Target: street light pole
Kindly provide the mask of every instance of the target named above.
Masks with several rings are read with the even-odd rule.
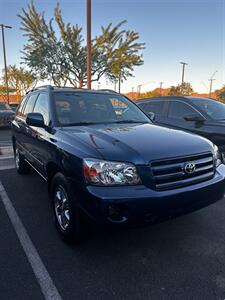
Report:
[[[181,62],[179,63],[183,65],[182,72],[182,82],[181,82],[183,86],[184,80],[185,66],[188,65],[186,62]]]
[[[87,18],[87,88],[90,89],[91,89],[91,0],[86,0],[86,4]]]
[[[160,82],[160,96],[162,96],[162,88],[163,82]]]
[[[6,90],[7,94],[7,101],[9,104],[9,95],[8,80],[7,67],[6,56],[5,41],[4,32],[4,28],[10,28],[10,29],[13,27],[2,24],[0,24],[1,29],[2,33],[2,37],[3,51],[4,61],[5,77]]]

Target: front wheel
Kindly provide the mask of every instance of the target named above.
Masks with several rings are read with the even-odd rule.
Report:
[[[20,153],[18,148],[19,147],[15,146],[14,153],[15,163],[16,169],[19,174],[25,174],[29,173],[30,169],[29,165],[28,164],[24,159]]]
[[[64,241],[69,242],[80,241],[82,234],[82,224],[80,215],[78,209],[76,205],[76,199],[68,181],[63,174],[57,173],[54,177],[51,184],[51,192],[50,194],[53,207],[54,216],[55,222],[57,229]]]

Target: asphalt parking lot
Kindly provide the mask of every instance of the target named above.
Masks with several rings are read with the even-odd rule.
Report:
[[[9,146],[11,146],[12,142],[11,141],[11,129],[0,128],[0,147]]]
[[[70,246],[63,243],[55,229],[52,220],[51,206],[48,199],[46,185],[41,178],[33,172],[25,176],[18,175],[14,168],[0,170],[0,181],[9,200],[14,208],[55,287],[62,299],[225,299],[225,221],[224,214],[225,199],[200,211],[160,224],[145,228],[116,231],[100,230],[92,234],[87,240],[76,246]],[[30,261],[14,229],[15,224],[13,225],[6,211],[3,199],[0,192],[0,222],[1,226],[0,235],[1,242],[0,251],[0,282],[1,300],[10,299],[44,299],[37,275],[33,271]],[[0,160],[1,167],[4,160]],[[53,295],[50,299],[56,299]]]

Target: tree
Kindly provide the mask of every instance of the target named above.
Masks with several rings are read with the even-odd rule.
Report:
[[[156,97],[160,97],[161,95],[158,88],[155,89],[151,91],[145,92],[147,93],[142,93],[140,96],[141,99],[148,98]]]
[[[8,82],[9,86],[13,88],[15,92],[19,95],[23,95],[29,88],[35,84],[35,76],[29,71],[28,71],[21,67],[19,68],[16,67],[16,65],[9,65],[7,68]],[[5,72],[3,69],[3,81],[5,84]]]
[[[216,97],[219,101],[224,102],[225,102],[225,85],[220,89],[215,91],[216,95]]]
[[[176,86],[171,86],[170,90],[168,94],[170,96],[187,96],[191,95],[194,91],[190,83],[186,82],[182,83],[184,84],[180,84]]]
[[[7,92],[7,87],[4,85],[0,85],[0,96],[2,94],[6,94]],[[15,92],[17,90],[13,89],[15,88],[9,87],[8,88],[9,93]]]
[[[75,87],[83,87],[86,83],[87,79],[86,68],[86,47],[83,43],[82,28],[77,25],[73,26],[69,23],[64,23],[59,5],[58,3],[54,11],[54,17],[47,22],[43,13],[38,13],[32,1],[26,10],[22,8],[22,14],[19,16],[21,20],[22,29],[29,42],[23,48],[23,58],[24,62],[39,79],[48,79],[53,80],[54,84],[58,86],[65,86],[68,82]],[[121,26],[127,21],[123,21],[113,27],[112,24],[101,28],[101,34],[92,40],[92,81],[98,81],[104,75],[111,80],[118,77],[123,80],[132,75],[133,67],[143,64],[143,59],[140,50],[144,49],[144,43],[138,43],[139,36],[138,32],[121,30]],[[58,26],[57,34],[53,27],[54,23]]]
[[[96,38],[94,47],[100,50],[101,56],[107,60],[104,63],[107,67],[105,72],[106,76],[110,81],[114,82],[118,80],[120,86],[120,82],[127,79],[127,77],[132,76],[132,72],[135,66],[139,66],[143,64],[143,59],[142,55],[139,55],[139,51],[145,48],[144,43],[136,43],[139,38],[139,34],[136,32],[128,30],[129,31],[117,31],[126,21],[121,21],[117,26],[113,27],[111,22],[106,28],[102,27],[102,34]]]

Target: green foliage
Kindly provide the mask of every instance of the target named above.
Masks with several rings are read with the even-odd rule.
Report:
[[[100,36],[95,39],[95,43],[94,48],[97,48],[104,60],[103,60],[106,67],[106,75],[110,81],[114,81],[119,78],[121,81],[126,80],[127,77],[132,76],[132,72],[135,66],[139,66],[143,64],[143,59],[142,55],[139,55],[139,51],[145,49],[144,43],[136,43],[139,38],[139,34],[137,32],[131,31],[120,30],[120,27],[127,21],[123,21],[114,27],[112,27],[112,22],[106,27],[101,27],[102,33]]]
[[[171,86],[170,90],[168,94],[170,96],[190,96],[194,91],[190,83],[186,82],[182,83],[184,84],[180,84],[176,86]]]
[[[36,75],[40,79],[48,79],[53,80],[54,84],[58,86],[65,86],[68,82],[72,85],[81,87],[85,85],[87,80],[86,67],[86,47],[84,44],[82,33],[82,28],[77,25],[73,26],[69,23],[66,24],[63,20],[59,5],[58,3],[54,11],[54,16],[48,23],[45,19],[44,13],[38,13],[32,1],[26,10],[22,8],[22,14],[19,16],[21,20],[21,28],[28,41],[23,50],[23,59],[25,63]],[[118,77],[125,79],[132,75],[133,68],[142,64],[143,60],[142,55],[138,54],[140,50],[144,49],[144,44],[137,42],[139,36],[138,32],[121,30],[121,26],[127,21],[123,21],[113,27],[111,23],[106,27],[101,27],[101,34],[92,40],[92,81],[97,81],[104,75],[111,80]],[[57,34],[53,27],[53,23],[57,25]]]
[[[215,91],[217,99],[222,102],[225,102],[225,85],[220,89]]]
[[[16,65],[11,65],[7,67],[8,83],[18,94],[23,95],[35,82],[35,76],[29,71],[28,71],[21,67],[19,68],[16,67]],[[3,77],[2,77],[4,84],[5,82],[5,74],[3,69]]]
[[[0,94],[6,94],[7,92],[7,87],[4,85],[0,85]],[[14,88],[10,87],[8,89],[10,93],[12,93],[16,91]]]

